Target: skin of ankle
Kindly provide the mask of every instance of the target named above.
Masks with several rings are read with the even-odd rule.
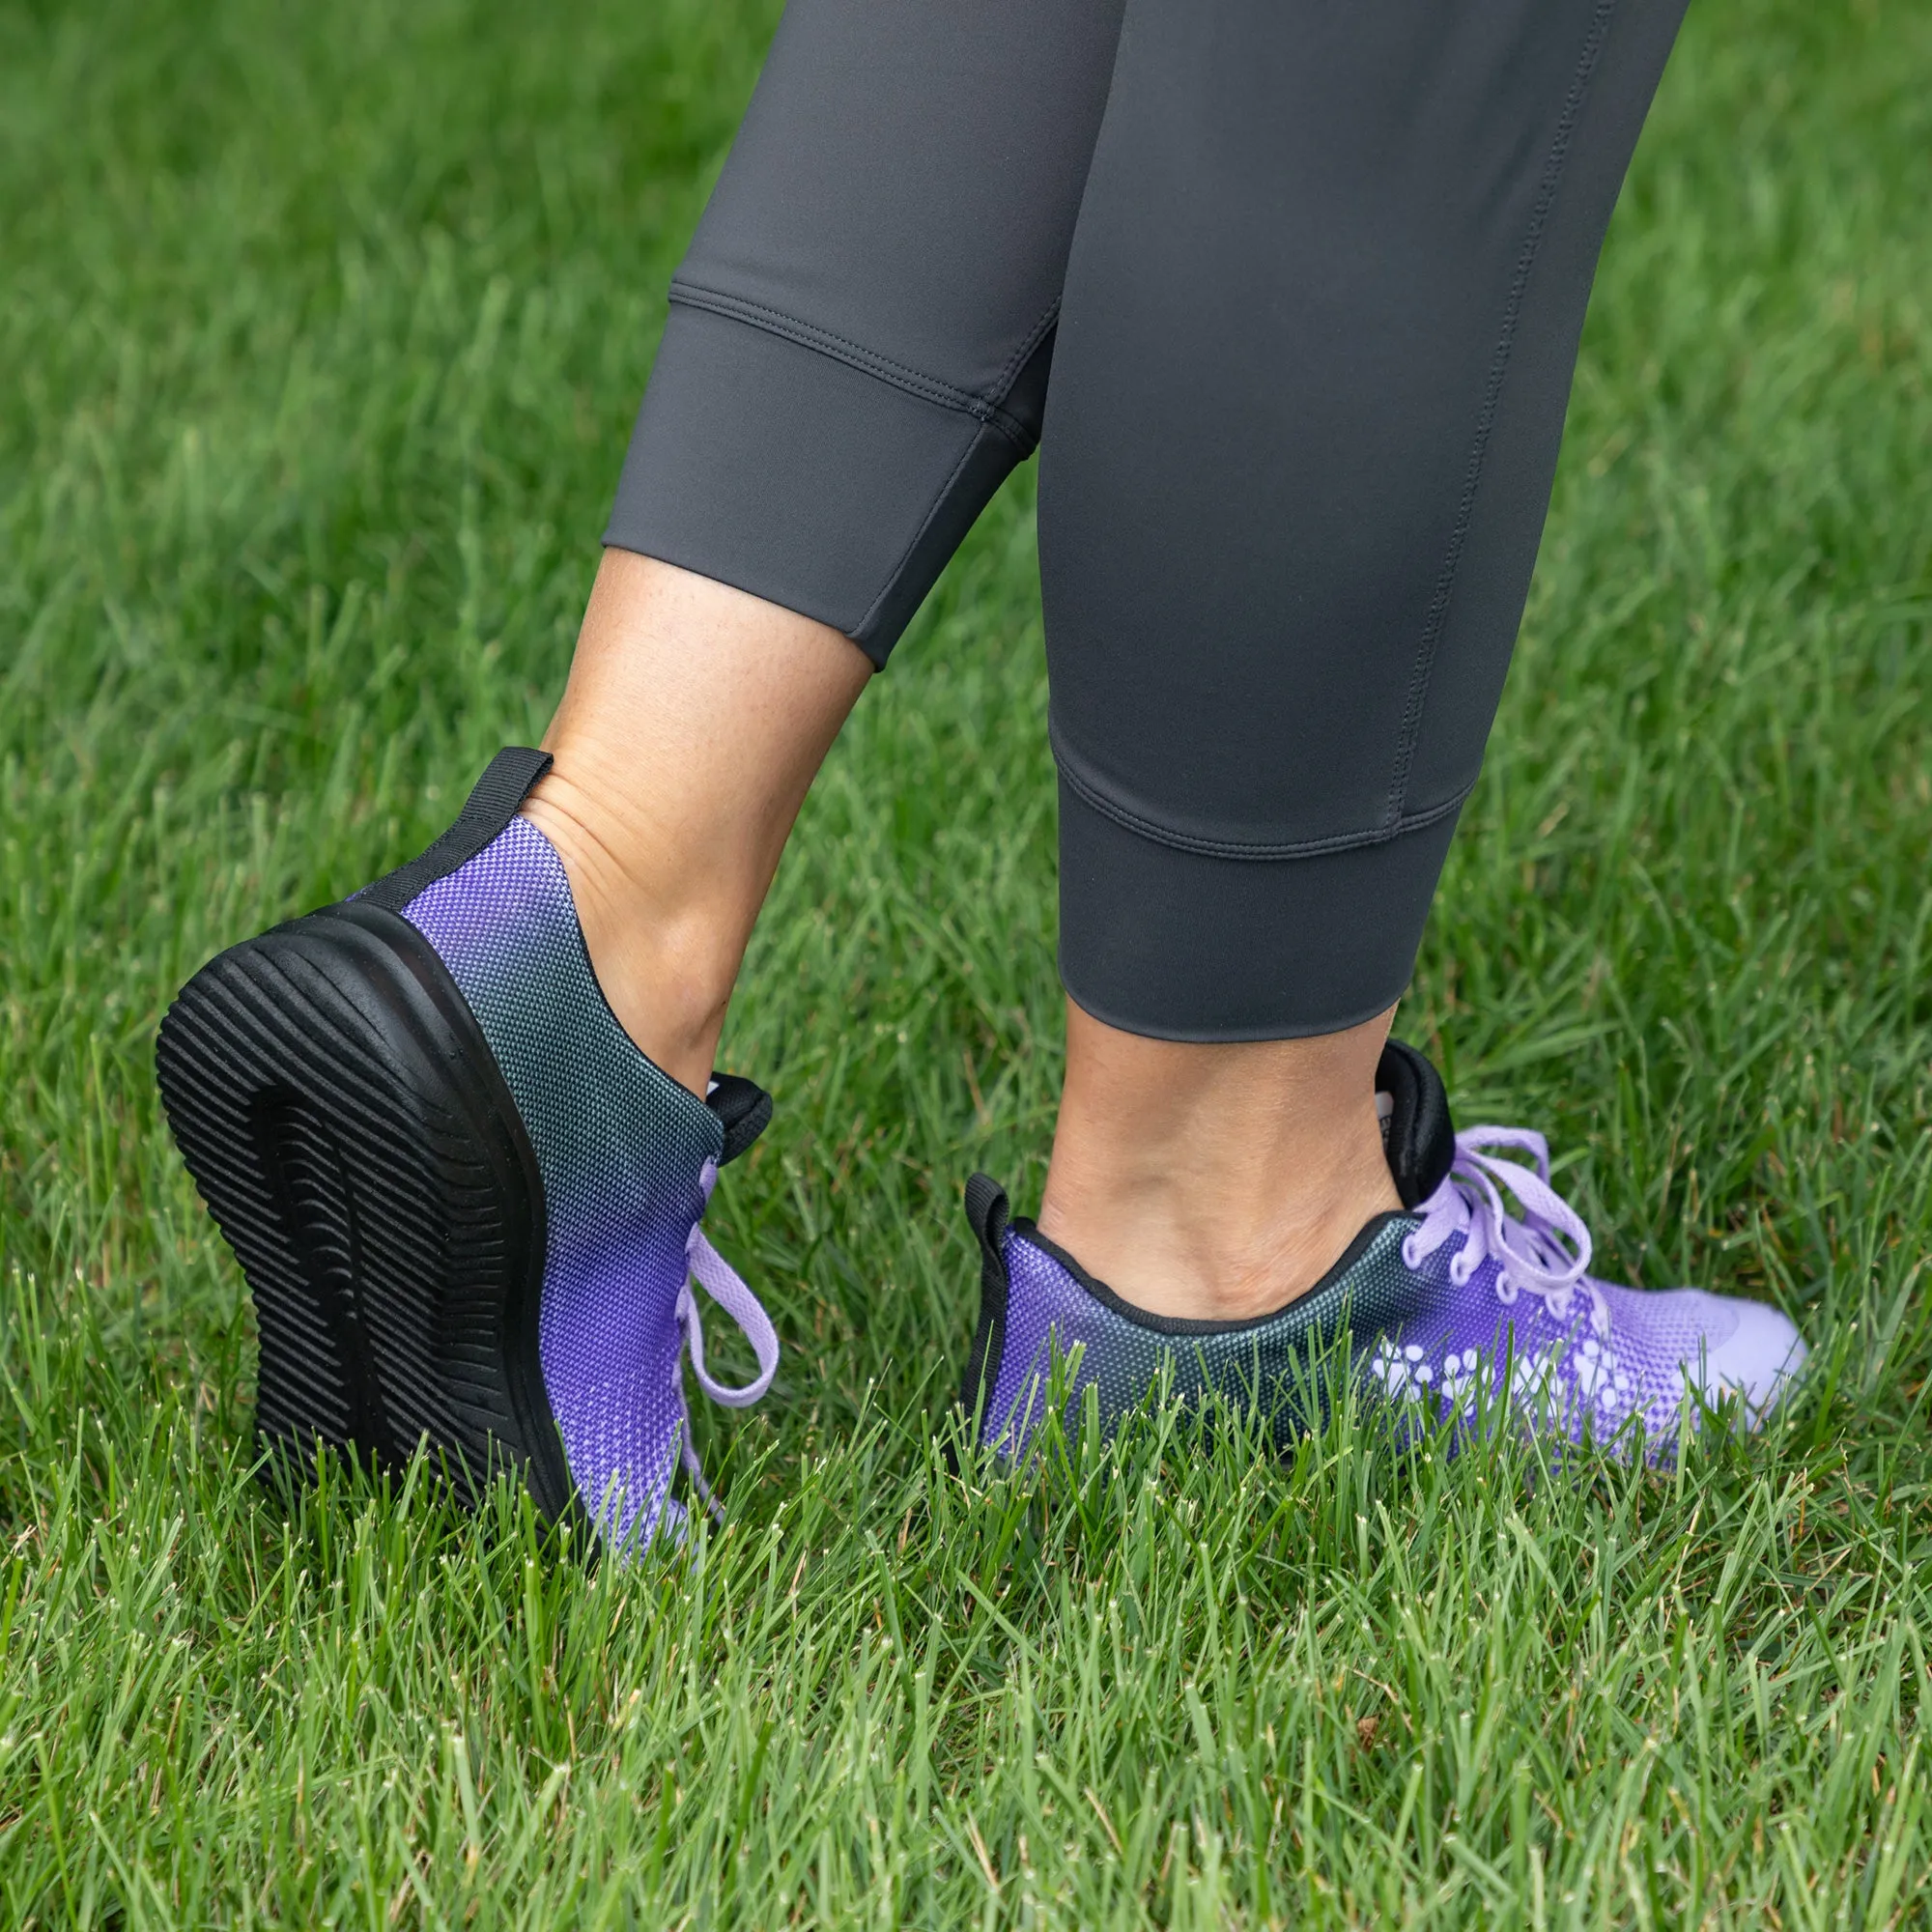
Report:
[[[1345,1032],[1298,1039],[1202,1044],[1149,1038],[1108,1026],[1068,1002],[1066,1076],[1038,1227],[1124,1300],[1154,1314],[1213,1321],[1244,1320],[1282,1308],[1321,1280],[1373,1215],[1399,1208],[1375,1108],[1374,1076],[1394,1009]]]
[[[555,762],[523,809],[560,854],[593,967],[615,1017],[649,1058],[697,1094],[704,1094],[744,950],[807,788],[873,668],[864,652],[832,627],[655,559],[608,549],[593,586],[562,701],[542,743]]]

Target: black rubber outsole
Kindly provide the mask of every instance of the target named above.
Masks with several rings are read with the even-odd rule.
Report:
[[[518,1473],[547,1518],[570,1511],[575,1493],[542,1379],[537,1324],[545,1248],[544,1193],[533,1151],[482,1031],[429,941],[395,912],[350,901],[283,925],[224,952],[189,980],[160,1026],[156,1067],[170,1124],[188,1169],[252,1289],[260,1335],[257,1437],[274,1461],[298,1475],[313,1468],[318,1444],[352,1452],[363,1466],[397,1468],[424,1446],[469,1503],[498,1470]]]

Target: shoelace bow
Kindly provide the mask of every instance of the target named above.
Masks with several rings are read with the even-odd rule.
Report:
[[[1457,1233],[1465,1236],[1463,1246],[1450,1259],[1448,1273],[1454,1285],[1464,1285],[1488,1258],[1499,1264],[1494,1285],[1498,1299],[1508,1305],[1524,1290],[1541,1297],[1554,1320],[1565,1320],[1578,1292],[1588,1296],[1592,1331],[1600,1339],[1608,1335],[1611,1312],[1599,1287],[1586,1276],[1594,1246],[1585,1222],[1552,1187],[1546,1136],[1532,1130],[1485,1125],[1456,1134],[1456,1153],[1448,1177],[1423,1206],[1421,1224],[1404,1240],[1403,1261],[1413,1268]],[[1535,1170],[1484,1151],[1505,1148],[1531,1154]],[[1505,1212],[1501,1189],[1508,1189],[1524,1211],[1520,1220]]]
[[[747,1407],[762,1398],[772,1382],[781,1350],[775,1328],[755,1294],[703,1236],[702,1206],[686,1242],[687,1278],[679,1293],[674,1313],[684,1331],[694,1376],[702,1393],[715,1403],[731,1407]],[[759,1372],[752,1382],[736,1387],[716,1381],[706,1371],[702,1323],[692,1283],[696,1282],[739,1326],[753,1349]],[[682,1463],[700,1497],[717,1520],[724,1520],[724,1510],[705,1479],[692,1440],[691,1421],[680,1374],[678,1380]],[[707,1158],[699,1173],[702,1205],[707,1205],[718,1177],[718,1161]]]

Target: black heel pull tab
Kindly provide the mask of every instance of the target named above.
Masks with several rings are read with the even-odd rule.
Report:
[[[983,1263],[997,1265],[1004,1279],[1005,1267],[1003,1251],[1005,1236],[1010,1219],[1009,1201],[1004,1189],[987,1175],[976,1172],[968,1180],[965,1191],[965,1206],[967,1216],[981,1248]]]
[[[474,785],[455,822],[415,858],[378,880],[359,895],[359,903],[398,912],[429,886],[456,870],[491,843],[507,826],[526,797],[554,762],[550,753],[530,748],[510,746],[498,752]]]
[[[1010,1220],[1009,1199],[1004,1189],[984,1173],[974,1173],[965,1189],[966,1213],[981,1250],[980,1297],[978,1325],[962,1379],[960,1404],[969,1419],[979,1426],[1004,1353],[1004,1336],[1009,1283],[1003,1248]]]
[[[713,1071],[705,1102],[718,1117],[724,1128],[724,1147],[720,1159],[720,1166],[730,1163],[750,1149],[770,1122],[774,1112],[773,1095],[750,1080],[737,1075]]]
[[[1383,1049],[1376,1077],[1378,1105],[1384,1096],[1389,1104],[1381,1109],[1386,1157],[1403,1208],[1412,1208],[1429,1199],[1446,1179],[1455,1158],[1455,1136],[1446,1091],[1438,1073],[1427,1058],[1407,1043],[1390,1037]]]

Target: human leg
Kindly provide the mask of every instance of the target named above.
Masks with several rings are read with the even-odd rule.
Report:
[[[1388,0],[1347,11],[1139,0],[1130,7],[1069,263],[1042,460],[1040,530],[1062,816],[1063,970],[1073,1001],[1067,1087],[1041,1222],[1076,1250],[1117,1254],[1121,1292],[1156,1307],[1172,1300],[1176,1257],[1133,1224],[1186,1209],[1199,1292],[1173,1313],[1274,1306],[1317,1279],[1388,1192],[1374,1133],[1372,1076],[1462,801],[1473,781],[1529,580],[1594,263],[1628,157],[1673,35],[1682,0],[1577,0],[1504,7]],[[1089,1177],[1122,1166],[1120,1072],[1147,1069],[1132,1110],[1137,1146],[1174,1145],[1168,1188],[1143,1173],[1133,1213]]]
[[[1401,1206],[1384,1156],[1375,1103],[1375,1076],[1392,1014],[1334,1034],[1291,1040],[1203,1044],[1171,1041],[1112,1029],[1068,1002],[1066,1076],[1039,1228],[1134,1303],[1161,1315],[1239,1321],[1276,1309],[1319,1279],[1370,1217]]]
[[[1682,0],[1378,0],[1349,9],[1134,0],[1070,252],[1041,460],[1040,547],[1062,815],[1063,972],[1075,1002],[1119,1029],[1190,1041],[1275,1038],[1338,1031],[1387,1009],[1404,988],[1456,813],[1476,777],[1535,558],[1589,286],[1610,210],[1682,10]]]
[[[563,854],[600,978],[632,1037],[687,1085],[702,1085],[750,929],[806,787],[871,667],[880,664],[991,492],[1037,442],[1065,255],[1114,54],[1120,0],[989,0],[972,9],[903,9],[885,32],[875,10],[852,0],[798,0],[788,11],[726,167],[671,290],[671,314],[631,445],[564,702],[545,741],[557,762],[526,810]]]
[[[228,950],[186,986],[161,1031],[160,1084],[178,1142],[254,1290],[262,1339],[258,1422],[265,1442],[305,1461],[319,1440],[389,1464],[424,1446],[466,1486],[501,1464],[522,1472],[547,1513],[582,1507],[614,1544],[645,1541],[677,1517],[668,1485],[688,1442],[683,1356],[704,1392],[742,1403],[768,1385],[777,1338],[699,1226],[717,1171],[754,1137],[770,1108],[749,1082],[706,1077],[732,975],[799,800],[838,724],[984,499],[1036,440],[1065,254],[1112,57],[1118,0],[983,0],[973,8],[879,11],[851,0],[796,0],[686,270],[634,442],[570,687],[549,738],[556,764],[514,749],[495,761],[458,822],[421,857],[339,904]],[[761,1373],[746,1391],[720,1390],[703,1369],[693,1284],[710,1291],[753,1334]]]
[[[790,827],[817,766],[874,667],[859,649],[831,628],[713,581],[625,551],[609,550],[599,570],[562,701],[544,743],[556,761],[523,809],[562,857],[600,983],[624,1029],[670,1076],[702,1094],[739,963]]]
[[[1639,1296],[1588,1277],[1589,1235],[1538,1172],[1494,1151],[1542,1148],[1537,1135],[1454,1134],[1435,1073],[1403,1048],[1379,1053],[1461,805],[1474,781],[1530,577],[1594,263],[1630,153],[1675,31],[1682,0],[1522,0],[1506,7],[1389,0],[1346,10],[1132,0],[1070,256],[1042,448],[1040,540],[1062,818],[1062,969],[1071,999],[1068,1073],[1039,1226],[1008,1223],[1003,1195],[981,1177],[968,1195],[983,1252],[982,1328],[966,1388],[992,1440],[1018,1440],[1049,1341],[1083,1346],[1105,1409],[1130,1403],[1164,1360],[1185,1384],[1280,1373],[1322,1327],[1401,1346],[1378,1370],[1390,1387],[1464,1391],[1519,1352],[1553,1376],[1564,1429],[1664,1431],[1688,1389],[1734,1388],[1760,1414],[1803,1350],[1782,1316],[1699,1294]]]
[[[975,0],[974,6],[879,9],[861,0],[792,0],[713,198],[671,285],[669,314],[605,539],[741,588],[843,632],[881,665],[951,553],[1002,480],[1037,443],[1065,260],[1113,64],[1122,0]]]

